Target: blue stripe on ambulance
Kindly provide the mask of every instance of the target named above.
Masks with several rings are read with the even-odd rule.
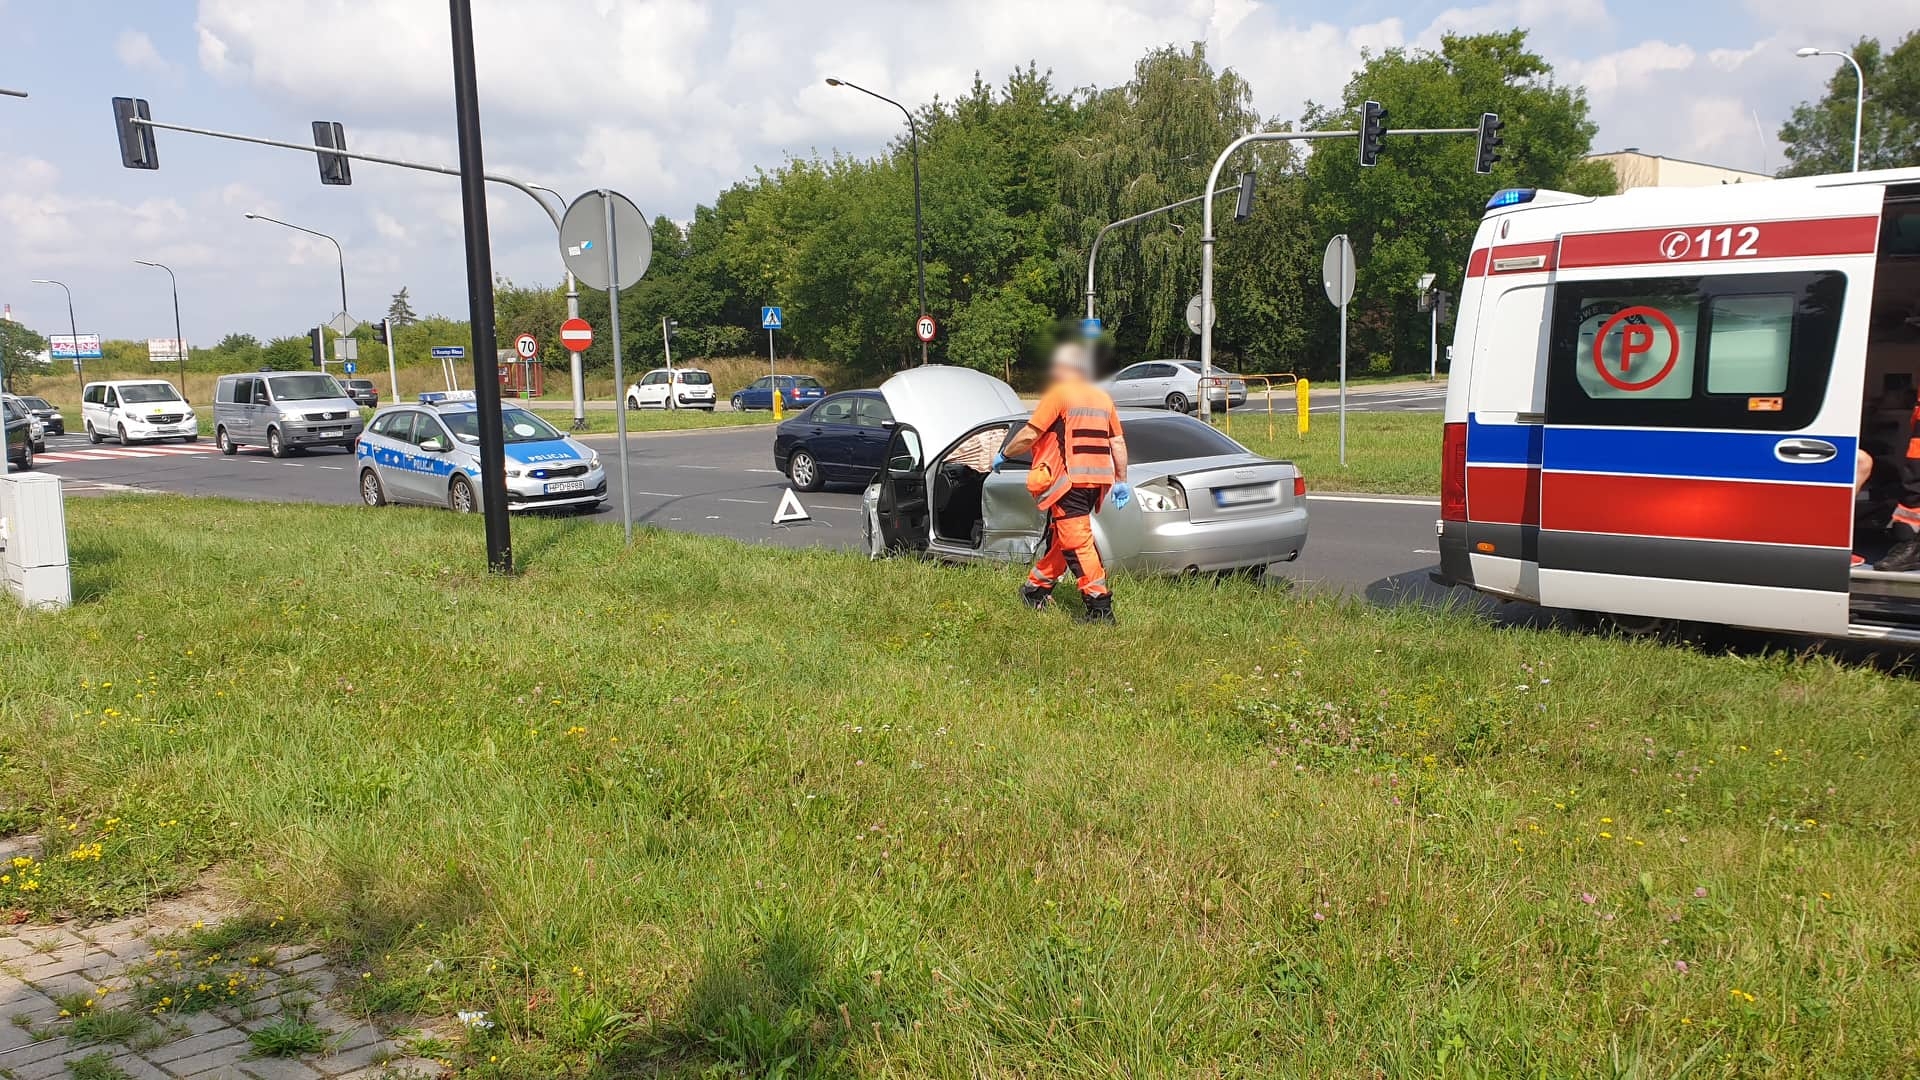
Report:
[[[1791,483],[1852,485],[1854,479],[1856,438],[1848,436],[1814,436],[1834,445],[1837,453],[1830,460],[1817,463],[1791,463],[1780,460],[1773,451],[1777,444],[1796,435],[1788,432],[1736,432],[1703,430],[1548,426],[1542,464],[1549,471],[1598,473]],[[1475,456],[1470,434],[1469,459]]]

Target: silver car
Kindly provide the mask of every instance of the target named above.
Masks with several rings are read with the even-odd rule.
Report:
[[[474,512],[482,507],[479,443],[479,413],[470,391],[422,393],[419,403],[390,407],[379,412],[355,443],[359,493],[370,507],[396,503],[444,506],[457,512]],[[566,436],[535,414],[510,403],[502,404],[508,511],[556,508],[595,509],[607,496],[607,478],[596,451]]]
[[[327,446],[351,449],[364,428],[361,410],[331,374],[310,371],[262,372],[221,375],[216,384],[214,408],[215,440],[222,453],[232,455],[245,445],[263,446],[276,458],[314,447]]]
[[[1193,361],[1170,359],[1137,363],[1122,369],[1101,384],[1116,404],[1123,407],[1162,408],[1177,412],[1190,412],[1199,399],[1200,363]],[[1236,408],[1247,401],[1247,384],[1229,371],[1215,368],[1215,378],[1226,380],[1225,384],[1214,384],[1209,391],[1210,404],[1215,407]]]
[[[931,366],[896,375],[880,387],[895,418],[883,471],[865,493],[865,537],[872,556],[911,551],[949,560],[1032,561],[1041,543],[1045,521],[1025,485],[1026,461],[1010,461],[994,473],[991,460],[1031,412],[1005,382],[971,369]],[[1104,563],[1134,572],[1172,574],[1258,569],[1297,558],[1306,543],[1308,520],[1304,481],[1293,463],[1261,458],[1208,425],[1185,415],[1122,409],[1134,498],[1124,509],[1105,504],[1093,515],[1093,529]]]

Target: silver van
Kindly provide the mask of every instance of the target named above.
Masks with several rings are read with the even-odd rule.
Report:
[[[275,458],[314,446],[334,446],[351,450],[364,427],[362,412],[332,375],[312,371],[264,372],[224,375],[217,382],[214,406],[215,439],[221,451],[231,456],[243,445],[265,446]]]

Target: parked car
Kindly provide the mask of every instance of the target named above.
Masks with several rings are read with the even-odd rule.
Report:
[[[8,394],[3,396],[29,418],[30,441],[35,453],[43,453],[47,450],[45,425],[23,399],[15,395]]]
[[[1005,383],[985,373],[959,367],[922,367],[892,377],[880,388],[894,415],[883,470],[864,494],[865,537],[871,555],[913,551],[952,561],[1032,561],[1041,540],[1045,523],[1024,483],[1028,460],[1008,460],[998,472],[990,471],[993,454],[1024,425],[1030,410]],[[1134,497],[1125,508],[1106,503],[1093,515],[1093,531],[1104,563],[1130,571],[1167,574],[1252,570],[1297,558],[1307,538],[1308,520],[1304,480],[1293,463],[1259,457],[1213,427],[1184,415],[1121,409]]]
[[[214,409],[215,439],[222,453],[230,456],[246,445],[265,446],[274,457],[285,457],[294,452],[324,445],[351,449],[365,425],[359,408],[332,375],[315,372],[264,372],[222,375],[216,385]]]
[[[774,465],[801,491],[815,491],[828,483],[868,484],[882,466],[892,416],[887,401],[878,390],[857,390],[828,395],[778,426],[774,446]]]
[[[83,423],[89,442],[97,444],[110,435],[123,444],[174,438],[194,443],[198,438],[198,422],[195,412],[173,384],[158,380],[119,380],[89,383],[83,388],[82,403]]]
[[[714,411],[716,398],[712,377],[707,371],[694,368],[660,368],[648,372],[637,382],[627,387],[626,406],[629,410],[693,408]]]
[[[40,420],[46,433],[56,435],[66,435],[66,430],[63,413],[44,397],[25,395],[18,399],[36,419]]]
[[[4,428],[5,455],[8,461],[22,471],[29,471],[33,468],[35,451],[31,433],[32,418],[25,408],[17,404],[11,396],[0,398],[0,427]]]
[[[350,378],[343,380],[339,380],[349,399],[358,405],[367,408],[378,408],[380,400],[377,387],[371,379]]]
[[[769,375],[756,380],[748,386],[734,393],[731,399],[732,408],[736,411],[757,410],[772,410],[774,387],[779,387],[784,411],[798,411],[825,396],[826,390],[817,378],[804,375]]]
[[[378,413],[356,443],[358,491],[368,506],[402,503],[442,506],[463,513],[481,509],[479,410],[471,391],[422,393],[418,404],[393,406]],[[538,416],[512,403],[501,403],[508,511],[567,508],[591,511],[607,496],[607,476],[594,450],[562,434]]]
[[[1182,413],[1192,411],[1199,398],[1200,363],[1194,361],[1176,360],[1157,360],[1137,363],[1122,369],[1101,384],[1119,407],[1163,408]],[[1232,408],[1244,404],[1247,398],[1247,384],[1226,370],[1215,368],[1215,377],[1232,380],[1225,386],[1210,387],[1209,396],[1213,406]]]

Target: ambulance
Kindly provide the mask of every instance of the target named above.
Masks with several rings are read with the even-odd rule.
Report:
[[[1877,572],[1853,559],[1885,550],[1886,484],[1906,452],[1920,368],[1920,168],[1687,189],[1651,188],[1598,198],[1541,190],[1503,190],[1491,200],[1468,261],[1445,412],[1438,580],[1503,598],[1598,615],[1628,631],[1691,622],[1920,644],[1920,574]],[[1875,461],[1875,480],[1856,490],[1856,463],[1863,451]]]

